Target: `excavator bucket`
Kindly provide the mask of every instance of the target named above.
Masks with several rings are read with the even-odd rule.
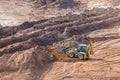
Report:
[[[66,54],[66,53],[69,49],[71,47],[68,47],[63,49],[59,52],[62,54]]]

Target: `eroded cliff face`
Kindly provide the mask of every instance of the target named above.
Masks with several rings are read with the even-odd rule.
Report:
[[[108,7],[119,8],[120,7],[120,3],[119,5],[120,1],[118,0],[91,0],[93,1],[88,1],[87,6],[89,7],[87,8],[100,7],[104,8]]]
[[[91,0],[93,1],[89,0],[19,0],[21,1],[15,0],[1,0],[0,3],[0,24],[4,26],[11,25],[17,25],[21,24],[26,21],[34,21],[45,18],[49,18],[58,16],[65,15],[71,12],[74,13],[80,14],[82,12],[86,9],[91,9],[97,7],[107,8],[108,7],[119,8],[119,0]]]

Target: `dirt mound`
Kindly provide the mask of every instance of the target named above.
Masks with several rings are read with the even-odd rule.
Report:
[[[2,63],[0,67],[0,72],[3,72],[4,75],[4,72],[11,72],[9,73],[15,72],[17,74],[22,74],[24,71],[24,74],[28,72],[29,72],[30,76],[31,75],[37,76],[37,73],[41,73],[42,72],[42,68],[44,68],[44,66],[49,65],[47,64],[54,62],[52,61],[56,61],[55,57],[48,51],[47,50],[45,47],[41,47],[37,46],[35,48],[31,48],[27,50],[19,52],[17,52],[10,56],[9,58],[5,63],[5,64]],[[4,77],[0,78],[4,80],[6,78]],[[27,78],[30,79],[35,79],[35,77],[31,78]],[[10,74],[9,77],[11,77]],[[18,76],[20,75],[15,75]],[[37,71],[39,72],[36,72]]]
[[[51,52],[55,57],[57,61],[64,62],[75,62],[80,61],[78,59],[74,58],[69,58],[67,54],[61,54],[61,52],[60,52],[62,48],[49,48],[49,49]]]
[[[50,62],[55,60],[55,59],[51,53],[49,52],[44,48],[38,47],[34,47],[36,48],[32,48],[28,50],[24,51],[23,51],[20,53],[16,53],[11,56],[7,63],[7,65],[8,65],[10,69],[13,68],[12,70],[17,69],[32,69],[33,67],[33,69],[42,67],[46,64]]]

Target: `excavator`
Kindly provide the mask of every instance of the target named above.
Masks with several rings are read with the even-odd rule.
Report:
[[[77,48],[75,47],[73,48],[69,47],[65,48],[60,51],[61,54],[66,54],[69,56],[67,57],[73,58],[77,58],[81,60],[85,60],[89,59],[91,54],[94,54],[93,51],[92,41],[90,41],[89,45],[85,44],[78,44]]]

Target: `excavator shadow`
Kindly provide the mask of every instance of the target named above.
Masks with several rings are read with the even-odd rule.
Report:
[[[103,59],[97,58],[89,58],[91,59],[87,59],[87,61],[103,61]]]

